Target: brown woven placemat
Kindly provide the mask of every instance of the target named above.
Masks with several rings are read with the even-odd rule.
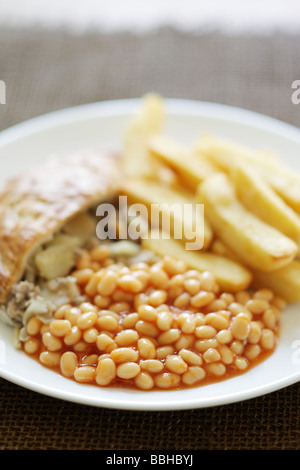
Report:
[[[166,97],[186,98],[224,103],[260,112],[300,126],[300,107],[291,102],[291,83],[300,77],[300,36],[274,35],[270,37],[225,37],[219,34],[190,35],[165,29],[142,36],[130,34],[108,35],[92,33],[77,37],[62,31],[14,30],[4,28],[0,32],[0,79],[6,81],[6,105],[0,105],[0,129],[47,112],[84,103],[112,99],[138,97],[149,91],[156,91]],[[300,450],[300,386],[296,384],[279,391],[243,402],[206,409],[166,412],[126,411],[97,408],[63,401],[36,393],[0,379],[0,450],[205,450]]]

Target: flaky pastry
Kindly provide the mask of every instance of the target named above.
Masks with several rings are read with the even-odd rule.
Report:
[[[0,195],[0,310],[3,317],[13,323],[23,323],[26,310],[30,314],[47,312],[51,291],[54,296],[59,292],[65,296],[74,293],[75,285],[68,281],[67,272],[73,266],[75,250],[83,246],[88,235],[95,236],[95,211],[88,212],[91,208],[95,208],[98,204],[115,196],[120,178],[118,157],[112,153],[106,152],[87,151],[79,154],[50,158],[45,163],[14,178],[7,182]],[[41,291],[47,286],[47,304]],[[35,280],[42,279],[40,283]]]

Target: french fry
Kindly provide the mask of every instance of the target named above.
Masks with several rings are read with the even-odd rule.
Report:
[[[206,219],[201,212],[197,212],[197,218],[201,232],[196,234],[195,226],[196,214],[195,212],[196,208],[195,200],[191,198],[186,192],[180,191],[176,191],[155,181],[149,180],[133,179],[129,179],[124,181],[121,187],[121,194],[127,196],[129,204],[139,203],[146,206],[148,213],[148,219],[149,223],[155,222],[150,218],[151,214],[158,215],[155,211],[159,210],[161,214],[158,223],[158,228],[162,229],[165,220],[167,226],[169,221],[171,231],[170,235],[174,237],[174,228],[184,242],[193,242],[192,237],[196,235],[202,243],[203,249],[207,249],[211,242],[213,235],[210,224]],[[177,208],[181,210],[172,210]]]
[[[217,138],[209,134],[206,134],[199,137],[194,145],[195,151],[203,155],[210,160],[218,167],[224,171],[230,171],[232,167],[243,162],[260,166],[264,168],[273,167],[281,167],[281,163],[279,157],[271,151],[265,150],[256,150],[248,148],[248,147],[226,139]]]
[[[292,208],[298,213],[300,213],[300,176],[284,166],[277,155],[267,150],[253,150],[246,147],[227,140],[218,139],[209,135],[204,135],[197,140],[195,146],[195,151],[201,153],[221,170],[227,173],[231,172],[232,168],[244,162],[254,166],[256,170],[282,199]]]
[[[294,260],[286,266],[275,271],[267,273],[257,270],[253,270],[253,283],[252,285],[254,289],[261,288],[268,288],[272,290],[276,294],[284,299],[288,302],[291,303],[300,301],[300,263],[298,260]]]
[[[271,289],[275,294],[283,298],[290,303],[300,301],[300,261],[295,259],[286,266],[271,272],[266,272],[259,270],[252,269],[253,280],[250,287],[254,289],[267,288]],[[240,262],[238,256],[219,239],[215,239],[212,243],[211,248],[211,252],[217,255],[222,256],[237,262]]]
[[[218,170],[216,166],[207,159],[206,157],[188,150],[183,146],[172,139],[163,135],[157,135],[149,140],[148,147],[150,152],[154,157],[174,170],[183,184],[194,190],[197,188],[198,184],[204,180],[208,176],[212,174]]]
[[[129,122],[125,130],[123,146],[122,164],[125,175],[131,177],[135,176],[146,177],[155,177],[155,166],[151,159],[148,148],[147,143],[150,137],[159,133],[162,131],[165,115],[163,101],[158,95],[151,93],[144,96],[142,100],[142,108]]]
[[[201,252],[186,250],[182,244],[172,239],[164,239],[160,238],[154,239],[150,238],[142,240],[142,246],[146,249],[150,250],[161,256],[169,256],[182,260],[192,269],[196,269],[202,272],[207,271],[211,272],[213,274],[221,289],[226,292],[236,292],[247,288],[250,284],[252,280],[252,275],[249,270],[240,264],[223,256],[219,256],[209,252]]]
[[[300,239],[300,216],[289,206],[282,199],[268,184],[265,180],[255,168],[247,164],[240,164],[235,167],[232,173],[233,181],[235,186],[236,194],[246,208],[258,216],[258,217],[274,227],[293,240],[299,245]]]
[[[295,211],[300,214],[300,175],[290,170],[285,167],[280,168],[278,167],[273,167],[260,166],[258,169],[263,177],[266,181],[281,198]]]
[[[245,208],[238,200],[234,191],[234,187],[224,173],[216,173],[199,185],[197,202],[204,203],[205,207],[205,212],[212,227],[217,236],[243,260],[248,266],[265,271],[271,271],[284,266],[291,262],[299,251],[296,243],[273,227],[265,223]]]

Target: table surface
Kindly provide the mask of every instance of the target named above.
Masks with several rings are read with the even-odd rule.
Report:
[[[240,36],[210,32],[195,34],[163,28],[140,35],[128,32],[109,34],[86,32],[82,35],[36,28],[20,28],[2,27],[0,31],[0,79],[6,83],[6,104],[0,106],[0,130],[29,118],[51,111],[90,102],[114,99],[139,97],[149,91],[155,91],[168,98],[183,98],[217,102],[254,110],[300,126],[300,105],[294,105],[291,100],[291,83],[300,77],[300,36],[278,33],[265,37],[244,34]],[[139,412],[104,409],[75,404],[38,394],[0,379],[0,450],[7,450],[189,450],[300,450],[300,385],[295,384],[277,392],[243,402],[207,409],[165,412]]]

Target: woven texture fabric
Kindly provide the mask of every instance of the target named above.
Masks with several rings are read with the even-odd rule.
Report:
[[[18,30],[2,29],[0,33],[0,79],[6,82],[6,105],[0,105],[0,130],[24,120],[55,110],[90,102],[123,98],[136,98],[149,91],[156,91],[166,97],[184,98],[224,103],[260,112],[300,126],[300,107],[291,102],[293,80],[300,79],[300,36],[274,35],[270,37],[225,37],[219,34],[190,35],[166,29],[140,36],[127,33],[115,35],[88,34],[75,36],[61,31]],[[300,388],[297,383],[279,391],[243,402],[206,409],[167,412],[125,411],[96,408],[67,402],[36,393],[0,379],[0,450],[9,450],[213,450],[300,450]]]

